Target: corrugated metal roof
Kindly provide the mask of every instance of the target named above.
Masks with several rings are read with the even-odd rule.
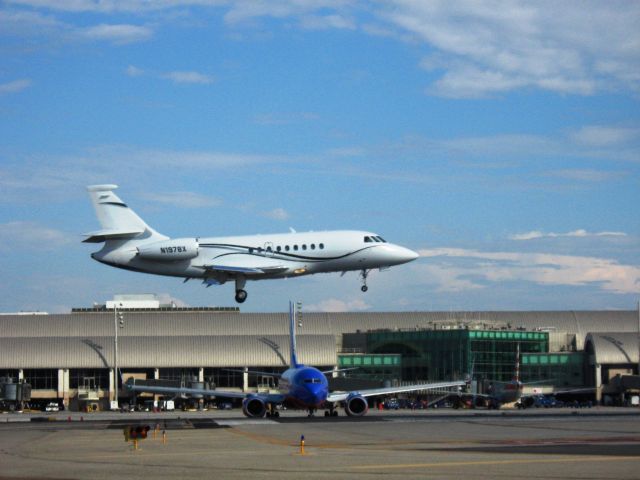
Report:
[[[243,336],[198,336],[175,337],[126,337],[118,339],[118,363],[121,368],[219,367],[233,367],[256,366],[270,367],[287,366],[289,362],[289,339],[287,335]],[[113,366],[113,337],[74,337],[0,338],[0,369],[29,368],[105,368]],[[335,336],[329,335],[302,335],[297,338],[300,361],[309,365],[328,366],[336,364]]]
[[[585,342],[588,346],[589,352],[593,352],[594,357],[593,361],[598,364],[604,365],[617,364],[632,364],[637,365],[639,360],[639,345],[637,332],[610,332],[608,333],[589,333],[586,338]]]
[[[502,325],[509,325],[513,328],[523,327],[528,329],[549,328],[553,331],[578,334],[580,350],[586,333],[604,331],[636,331],[637,327],[637,311],[562,311],[524,312],[399,312],[317,313],[303,313],[303,326],[299,331],[304,334],[338,334],[384,328],[427,328],[438,323],[454,323],[463,324],[471,322]],[[286,313],[168,312],[130,312],[124,311],[125,327],[119,330],[119,336],[191,336],[196,333],[209,336],[248,335],[275,335],[288,333],[288,321]],[[47,337],[53,334],[61,336],[113,336],[114,325],[112,312],[46,315],[0,315],[0,329],[3,337]]]
[[[153,367],[208,366],[276,366],[282,364],[275,353],[267,351],[260,338],[278,338],[284,352],[288,349],[288,315],[284,313],[270,313],[150,311],[146,312],[124,311],[124,327],[118,330],[121,365]],[[336,346],[342,333],[382,329],[403,329],[430,328],[442,323],[463,325],[470,322],[514,328],[547,329],[552,333],[552,344],[563,345],[563,333],[576,334],[576,349],[582,350],[587,332],[635,332],[637,328],[637,311],[546,311],[542,312],[405,312],[303,313],[302,326],[299,330],[302,360],[311,365],[335,365]],[[0,368],[98,368],[103,366],[97,351],[110,358],[114,332],[114,312],[83,312],[67,314],[41,315],[0,315]],[[92,353],[86,341],[102,346]],[[303,346],[309,341],[309,352]]]

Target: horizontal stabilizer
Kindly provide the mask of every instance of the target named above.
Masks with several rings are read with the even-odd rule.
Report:
[[[87,243],[100,243],[105,241],[109,239],[117,239],[132,238],[137,236],[144,232],[144,229],[109,229],[101,230],[84,234],[87,238],[82,242]]]

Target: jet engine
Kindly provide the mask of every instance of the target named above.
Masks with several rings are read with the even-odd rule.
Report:
[[[141,246],[137,248],[137,254],[140,258],[159,261],[172,261],[185,260],[195,258],[198,254],[199,244],[195,238],[183,238],[181,239],[173,239],[156,242],[146,245]]]
[[[248,396],[243,400],[242,407],[243,412],[245,416],[250,417],[264,417],[266,413],[267,409],[265,403],[261,398],[254,396]]]
[[[358,394],[351,394],[345,401],[345,411],[348,416],[361,416],[365,415],[368,411],[368,402],[362,395]]]

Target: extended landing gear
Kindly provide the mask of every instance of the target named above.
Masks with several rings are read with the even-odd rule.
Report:
[[[238,290],[237,290],[235,295],[235,299],[237,303],[242,303],[246,300],[247,296],[248,295],[246,291],[242,289]]]
[[[235,299],[237,303],[243,303],[246,299],[248,294],[244,289],[246,283],[246,279],[243,275],[238,275],[235,280],[235,284],[236,290]]]
[[[330,406],[328,410],[325,410],[324,415],[326,417],[336,417],[338,416],[338,412],[335,410],[334,406]]]
[[[363,293],[368,291],[367,283],[366,285],[368,275],[370,271],[371,270],[364,269],[360,271],[360,276],[362,280],[363,285],[361,286],[361,290]]]

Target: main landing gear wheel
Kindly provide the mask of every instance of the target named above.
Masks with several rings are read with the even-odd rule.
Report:
[[[368,287],[365,285],[364,284],[361,288],[362,293],[363,292],[367,292],[368,291]]]
[[[246,300],[247,296],[247,292],[245,290],[241,289],[239,290],[237,290],[235,295],[235,299],[237,303],[242,303]]]

